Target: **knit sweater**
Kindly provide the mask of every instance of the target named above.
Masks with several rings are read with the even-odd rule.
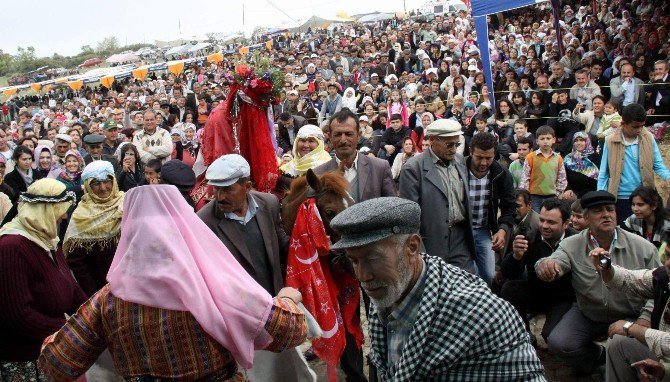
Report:
[[[528,154],[524,163],[523,175],[520,188],[527,189],[531,195],[548,196],[557,196],[563,193],[567,186],[567,179],[562,157],[557,153],[553,152],[549,157],[545,157],[540,150]]]
[[[0,361],[32,361],[38,358],[41,346],[45,338],[60,329],[65,322],[64,313],[73,314],[87,298],[71,275],[60,249],[54,255],[55,262],[45,250],[25,237],[17,235],[5,235],[0,237]]]

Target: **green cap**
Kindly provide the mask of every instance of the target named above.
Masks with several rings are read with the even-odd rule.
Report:
[[[116,129],[118,128],[117,124],[112,118],[104,123],[103,129],[105,130],[109,130]]]

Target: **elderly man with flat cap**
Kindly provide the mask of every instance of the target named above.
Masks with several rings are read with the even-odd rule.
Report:
[[[417,203],[396,197],[383,197],[369,200],[355,205],[338,214],[331,222],[331,226],[342,238],[331,248],[345,250],[347,259],[351,262],[356,276],[372,301],[369,316],[370,358],[376,369],[376,381],[438,381],[457,380],[470,381],[501,380],[544,381],[543,368],[526,334],[523,323],[516,311],[509,303],[492,294],[484,281],[436,257],[421,252],[421,209]]]
[[[105,142],[106,138],[104,135],[98,134],[88,134],[83,139],[86,150],[89,153],[83,157],[86,166],[87,165],[94,161],[99,160],[104,160],[110,162],[113,166],[116,172],[118,168],[118,161],[114,155],[108,155],[103,153],[103,146]]]
[[[229,154],[216,159],[206,170],[206,180],[214,189],[214,200],[205,205],[197,214],[225,245],[250,276],[273,296],[284,287],[283,269],[286,263],[290,238],[285,233],[281,224],[279,200],[272,194],[253,191],[250,176],[250,165],[241,155]],[[280,353],[261,351],[255,352],[254,368],[248,371],[249,381],[295,381],[300,382],[315,381],[315,376],[295,347]]]
[[[607,288],[601,274],[600,269],[595,268],[589,256],[599,256],[607,268],[612,264],[631,270],[657,268],[660,264],[658,258],[658,252],[654,245],[641,237],[617,227],[616,220],[615,196],[605,191],[590,191],[581,198],[581,203],[588,228],[575,235],[563,239],[553,254],[537,261],[535,270],[540,279],[546,282],[553,281],[567,274],[571,274],[571,282],[576,294],[576,303],[561,319],[550,334],[547,341],[550,353],[566,360],[572,365],[575,376],[590,375],[596,368],[605,363],[605,349],[593,342],[598,338],[607,334],[610,324],[620,320],[630,320],[641,326],[649,327],[653,301],[614,293]]]
[[[454,120],[439,119],[429,125],[424,134],[431,141],[431,147],[420,154],[409,159],[402,169],[399,178],[399,196],[418,203],[421,207],[421,233],[426,251],[434,256],[440,257],[448,263],[474,273],[475,244],[473,236],[471,209],[468,194],[468,172],[464,159],[457,151],[462,133],[460,124]]]

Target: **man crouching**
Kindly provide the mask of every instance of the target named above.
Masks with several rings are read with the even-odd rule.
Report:
[[[544,381],[543,367],[531,346],[522,321],[513,307],[505,301],[493,295],[482,280],[437,258],[421,252],[420,221],[421,210],[417,203],[400,198],[387,197],[373,199],[354,205],[337,215],[331,222],[331,227],[341,234],[341,239],[333,245],[332,249],[344,249],[362,286],[372,301],[368,317],[371,342],[370,359],[377,370],[377,381],[475,381],[494,380],[517,381]]]

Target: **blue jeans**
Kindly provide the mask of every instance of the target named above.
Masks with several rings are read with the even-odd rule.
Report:
[[[495,254],[492,248],[492,242],[491,233],[488,227],[482,227],[480,228],[473,228],[474,239],[476,246],[476,251],[475,262],[477,270],[477,274],[490,286],[495,272]]]
[[[542,203],[547,199],[554,198],[556,197],[554,196],[549,196],[531,195],[531,205],[533,210],[538,213],[540,212]]]

